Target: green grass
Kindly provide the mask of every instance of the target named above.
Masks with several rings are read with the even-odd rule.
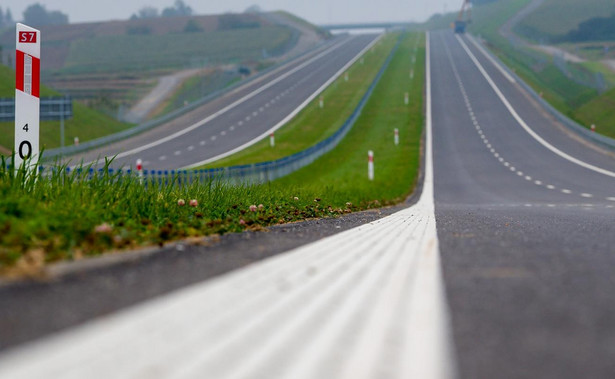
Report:
[[[228,186],[215,181],[189,187],[142,185],[134,178],[104,174],[88,180],[85,174],[67,174],[63,172],[35,178],[0,167],[0,273],[7,275],[36,275],[44,264],[61,260],[70,260],[99,254],[110,249],[124,249],[163,243],[175,239],[259,229],[271,225],[318,217],[329,217],[401,201],[411,192],[415,185],[418,169],[423,108],[422,103],[424,49],[422,39],[417,53],[416,76],[412,82],[408,76],[416,35],[405,35],[398,51],[356,125],[339,147],[305,169],[279,181],[263,185],[243,186]],[[366,149],[374,149],[376,156],[376,181],[366,181]],[[393,146],[393,127],[400,128],[401,145]],[[178,205],[178,199],[198,199],[198,206]],[[403,94],[407,90],[411,95],[411,105],[403,106]]]
[[[589,71],[602,74],[608,86],[611,88],[615,86],[615,71],[608,67],[604,62],[596,61],[588,61],[581,64],[584,67]]]
[[[525,6],[529,0],[514,0],[512,1],[501,1],[475,8],[475,21],[471,28],[471,32],[480,35],[487,40],[489,47],[504,63],[518,74],[533,88],[539,93],[543,93],[543,97],[558,110],[567,115],[572,116],[576,108],[590,101],[598,95],[597,91],[579,84],[568,78],[554,65],[549,57],[543,54],[528,50],[523,47],[514,47],[503,37],[499,33],[500,26]]]
[[[529,15],[520,22],[517,31],[526,36],[538,40],[545,38],[548,39],[567,34],[570,31],[576,29],[578,25],[582,22],[595,17],[603,17],[611,15],[615,12],[615,5],[612,0],[546,0],[537,10]]]
[[[352,113],[369,87],[395,43],[397,36],[392,34],[387,36],[374,47],[373,51],[368,51],[364,56],[364,64],[359,59],[348,71],[348,83],[343,75],[328,87],[322,94],[325,104],[324,108],[319,108],[319,97],[314,100],[302,111],[286,125],[275,133],[275,148],[270,147],[268,137],[248,148],[231,156],[207,165],[206,168],[249,164],[278,159],[301,151],[327,138],[340,128]]]
[[[365,206],[396,203],[405,199],[415,186],[419,167],[420,143],[423,121],[422,110],[423,106],[424,50],[424,42],[421,38],[416,57],[416,63],[413,67],[416,73],[413,81],[409,77],[410,64],[416,39],[414,35],[405,35],[399,49],[363,111],[360,119],[336,149],[317,160],[313,164],[275,182],[279,188],[294,187],[309,189],[326,188],[322,200],[329,201],[340,198]],[[367,150],[374,150],[375,162],[375,181],[369,181],[367,177]],[[393,139],[395,127],[400,130],[400,146],[394,146]],[[410,93],[410,106],[404,105],[403,98],[405,91]]]
[[[131,72],[156,68],[173,68],[184,67],[188,63],[202,64],[239,63],[245,61],[257,61],[263,59],[263,51],[267,51],[270,55],[283,48],[291,37],[291,31],[287,28],[279,26],[267,26],[258,28],[196,33],[175,33],[163,35],[121,35],[99,36],[87,39],[81,39],[72,43],[65,67],[60,71],[68,73],[101,72],[105,71],[124,72]]]
[[[615,138],[615,89],[610,90],[577,109],[575,110],[573,115],[576,120],[587,126],[595,124],[597,132],[612,138]]]
[[[99,112],[89,108],[75,101],[73,104],[73,118],[65,121],[65,145],[73,144],[73,137],[78,136],[81,142],[100,137],[123,130],[131,126],[131,125],[116,120]],[[40,125],[40,136],[41,148],[51,149],[60,146],[60,121],[42,121]],[[13,98],[15,95],[15,74],[13,70],[0,64],[0,97],[8,97]],[[0,145],[10,150],[14,147],[14,122],[0,122]],[[41,96],[59,96],[59,94],[46,86],[41,86]]]

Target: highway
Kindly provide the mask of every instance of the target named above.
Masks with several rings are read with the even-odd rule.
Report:
[[[615,378],[615,313],[613,269],[615,265],[615,161],[612,153],[600,150],[566,130],[527,96],[513,78],[486,56],[469,36],[459,37],[448,31],[429,33],[427,64],[425,154],[422,186],[409,203],[377,213],[355,214],[332,220],[317,220],[271,228],[270,233],[241,233],[204,246],[175,245],[156,251],[128,256],[123,263],[108,263],[59,275],[48,283],[30,283],[0,288],[0,350],[0,376],[23,378],[60,375],[67,378],[95,377],[336,378]]]
[[[377,41],[377,35],[340,36],[322,48],[299,58],[265,76],[170,122],[131,138],[96,149],[70,158],[71,164],[84,163],[115,156],[114,166],[134,166],[137,159],[142,159],[144,169],[167,170],[178,169],[201,164],[217,157],[225,156],[267,136],[269,132],[280,127],[301,109],[373,44]]]
[[[439,241],[460,376],[466,378],[605,378],[615,376],[615,365],[612,359],[615,349],[615,303],[611,301],[615,286],[611,273],[615,262],[615,161],[612,154],[597,151],[574,137],[542,111],[490,62],[467,37],[458,38],[447,31],[432,34],[432,57],[435,199]]]

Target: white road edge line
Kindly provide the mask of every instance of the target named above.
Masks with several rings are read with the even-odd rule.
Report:
[[[290,371],[300,376],[351,379],[374,377],[384,369],[395,378],[447,379],[457,377],[443,283],[435,218],[431,100],[430,41],[427,33],[426,50],[426,126],[425,173],[423,190],[417,204],[395,214],[273,257],[206,282],[193,285],[42,339],[0,353],[0,377],[20,378],[61,376],[67,378],[149,377],[154,373],[158,377],[197,377],[230,378],[245,368],[244,363],[252,359],[256,370],[248,372],[259,377],[296,377]],[[349,271],[360,272],[355,263],[338,263],[339,272],[325,273],[331,262],[317,262],[328,247],[333,258],[345,255],[349,262],[360,262],[362,256],[371,254],[373,260],[385,255],[402,264],[386,265],[392,269],[383,273],[387,283],[372,280],[378,307],[369,302],[347,303],[348,291],[357,291],[365,276],[358,276],[350,286],[337,285],[337,301],[321,309],[307,329],[309,334],[321,332],[333,315],[350,318],[333,331],[346,338],[335,338],[322,349],[312,349],[310,354],[300,354],[313,339],[306,340],[296,337],[306,330],[289,329],[285,319],[294,317],[295,325],[307,316],[304,309],[328,294],[328,290],[335,285],[328,276],[344,276]],[[246,290],[252,294],[270,291],[267,303],[255,304],[258,314],[247,313],[238,318],[238,326],[232,323],[210,335],[201,333],[224,307],[241,303]],[[215,341],[226,346],[230,336],[262,315],[275,316],[266,318],[269,324],[255,323],[252,328],[257,333],[237,340],[238,351],[231,355]],[[355,311],[367,313],[359,329],[347,328],[347,324],[358,320]],[[297,349],[298,356],[281,362],[289,348]],[[280,290],[280,280],[291,280],[289,290]],[[304,276],[307,267],[319,273],[308,279]],[[372,260],[361,263],[367,271],[373,270]],[[336,362],[341,370],[329,365],[330,358],[341,358]],[[298,307],[291,300],[303,295]],[[276,314],[271,308],[287,305]],[[291,341],[290,345],[270,345],[279,342]],[[282,351],[282,356],[272,356],[268,355]],[[263,326],[265,338],[260,339]],[[253,283],[260,280],[258,289]],[[350,307],[359,304],[360,310]],[[207,349],[213,343],[216,349]]]
[[[177,132],[152,142],[130,150],[120,153],[115,156],[117,158],[121,158],[132,155],[164,143],[176,138],[200,127],[241,104],[261,93],[281,81],[317,60],[350,41],[350,38],[343,41],[330,47],[291,70],[283,74],[277,78],[260,87],[247,95],[200,121]],[[86,166],[99,160],[96,160],[82,165]]]
[[[373,46],[381,39],[383,35],[380,35],[337,72],[326,82],[301,104],[286,117],[274,126],[260,135],[238,147],[226,152],[199,162],[184,167],[181,169],[192,169],[229,156],[246,148],[269,136],[273,132],[274,132],[286,124],[300,112],[323,91],[340,76]]]
[[[470,58],[510,113],[524,130],[539,143],[557,155],[573,163],[585,168],[604,175],[612,177],[615,177],[615,172],[610,171],[593,165],[580,160],[560,150],[546,141],[527,125],[527,123],[523,120],[510,103],[475,56],[470,50],[466,44],[460,36],[456,35],[457,39]]]
[[[477,42],[476,41],[473,36],[469,35],[468,36],[468,37],[471,43],[481,52],[483,56],[489,60],[501,73],[508,81],[512,83],[516,83],[516,80],[502,67],[495,61],[491,55],[487,53],[483,47]]]

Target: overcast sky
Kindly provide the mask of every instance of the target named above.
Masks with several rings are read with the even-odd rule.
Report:
[[[251,5],[258,5],[264,10],[286,10],[317,24],[344,22],[395,21],[423,21],[433,14],[460,7],[462,0],[277,0],[183,0],[186,4],[192,7],[196,14],[214,14],[228,12],[242,12]],[[69,15],[70,23],[119,19],[127,19],[139,9],[145,6],[152,6],[160,9],[172,5],[175,0],[103,0],[99,1],[85,0],[1,0],[0,6],[3,10],[10,9],[15,20],[21,20],[23,11],[27,6],[37,2],[43,5],[49,10],[60,10]]]

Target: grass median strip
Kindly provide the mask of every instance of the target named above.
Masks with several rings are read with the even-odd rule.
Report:
[[[311,165],[279,181],[262,185],[231,186],[216,180],[182,187],[170,184],[143,185],[133,176],[103,173],[89,177],[88,171],[67,173],[62,169],[48,176],[35,177],[0,168],[0,273],[7,275],[38,275],[46,263],[62,260],[74,260],[108,251],[160,244],[173,240],[260,229],[267,226],[311,218],[330,217],[402,201],[412,190],[417,178],[422,120],[422,93],[424,81],[424,46],[422,34],[403,35],[399,48],[356,125],[337,148]],[[376,155],[376,179],[372,182],[367,180],[367,149],[373,149]],[[400,144],[395,147],[393,140],[393,128],[400,130]],[[404,93],[409,92],[409,105],[404,104]],[[415,73],[411,80],[410,70]]]
[[[324,107],[320,109],[320,96],[313,101],[291,121],[275,133],[275,147],[270,147],[268,137],[246,149],[226,158],[213,162],[203,168],[224,167],[249,164],[279,159],[301,151],[327,138],[340,128],[352,113],[371,84],[395,44],[396,36],[391,34],[386,36],[360,59],[350,67],[346,75],[342,75],[321,94]]]

